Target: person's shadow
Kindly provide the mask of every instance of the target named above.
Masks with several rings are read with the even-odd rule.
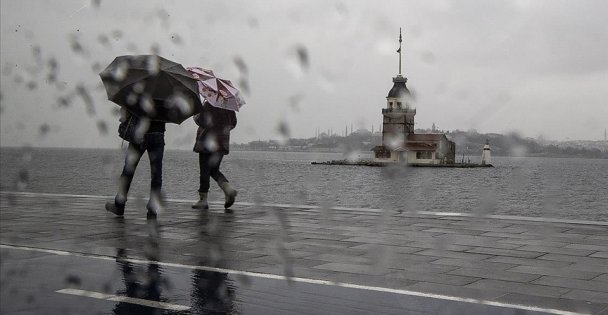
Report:
[[[191,278],[191,308],[187,311],[174,311],[123,301],[116,303],[112,314],[119,315],[133,314],[138,315],[183,314],[238,314],[239,312],[235,298],[235,283],[228,278],[228,274],[202,269],[194,269]],[[126,247],[127,241],[124,234],[124,229],[119,229],[118,239],[122,239],[123,247],[117,248],[116,262],[121,272],[125,288],[117,291],[116,295],[151,301],[163,302],[162,289],[171,289],[158,262],[160,258],[160,233],[158,223],[154,217],[147,217],[147,237],[143,246],[145,258],[150,262],[145,267],[129,261]],[[232,217],[211,217],[206,213],[200,215],[199,222],[201,227],[199,244],[202,255],[199,261],[199,266],[216,267],[222,268],[224,261],[224,248],[223,241],[229,232],[229,227]],[[125,222],[119,222],[121,227],[125,228]]]
[[[150,262],[147,266],[138,268],[136,264],[131,263],[128,259],[126,248],[117,248],[116,262],[122,274],[125,289],[117,292],[118,296],[126,296],[131,298],[161,302],[161,288],[168,287],[168,283],[162,274],[162,271],[158,263],[160,251],[159,242],[159,227],[155,217],[148,217],[147,222],[148,236],[145,242],[144,249],[145,256]],[[176,312],[138,304],[120,301],[113,309],[113,314],[119,315],[134,314],[138,315],[177,314]]]
[[[218,272],[202,269],[194,269],[191,280],[192,286],[192,290],[191,294],[192,302],[191,314],[236,314],[240,313],[235,300],[236,292],[234,281],[229,278],[227,273]],[[202,212],[198,218],[201,229],[199,234],[201,247],[200,248],[202,255],[199,260],[199,265],[202,266],[223,268],[225,256],[223,242],[230,230],[229,226],[233,219],[231,216],[215,216],[206,212]]]

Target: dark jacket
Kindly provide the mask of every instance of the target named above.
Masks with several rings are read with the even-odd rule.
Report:
[[[203,153],[220,153],[225,155],[229,153],[230,131],[236,126],[237,122],[236,115],[234,111],[218,108],[205,103],[201,112],[194,116],[194,120],[198,127],[196,141],[193,150],[194,152]]]
[[[136,116],[128,113],[125,117],[122,118],[118,130],[119,136],[123,139],[131,143],[138,144],[146,144],[150,145],[155,144],[164,144],[165,122],[155,121],[150,121],[149,126],[140,126],[141,119]]]

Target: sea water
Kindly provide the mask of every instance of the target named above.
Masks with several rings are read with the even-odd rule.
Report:
[[[420,211],[472,213],[482,215],[496,214],[583,220],[608,221],[608,159],[493,157],[494,168],[416,168],[399,166],[383,167],[315,165],[310,162],[342,159],[343,155],[334,153],[233,151],[223,159],[221,170],[239,192],[237,201],[308,205],[325,207],[370,208],[401,212]],[[86,195],[113,196],[116,192],[117,182],[124,160],[125,150],[95,149],[1,148],[1,190]],[[178,151],[166,150],[163,165],[163,188],[167,198],[196,200],[199,181],[198,155],[190,151]],[[148,198],[150,178],[148,157],[144,155],[136,172],[129,197]],[[212,181],[209,197],[211,201],[223,201],[223,193]]]

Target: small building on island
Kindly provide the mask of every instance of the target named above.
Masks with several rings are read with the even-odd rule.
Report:
[[[414,121],[416,113],[416,108],[411,93],[406,86],[407,78],[401,74],[401,50],[402,36],[400,29],[399,44],[399,74],[393,78],[393,85],[386,98],[386,108],[382,109],[383,120],[382,139],[382,145],[374,147],[374,162],[398,162],[410,164],[455,164],[455,143],[451,141],[443,133],[415,134]]]

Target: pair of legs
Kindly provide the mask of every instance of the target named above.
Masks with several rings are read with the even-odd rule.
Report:
[[[200,184],[198,191],[200,200],[191,207],[198,209],[208,209],[207,196],[210,185],[210,178],[213,178],[218,184],[225,194],[225,208],[228,209],[235,201],[237,193],[230,185],[226,177],[220,172],[220,165],[224,155],[221,153],[199,153]]]
[[[128,147],[124,166],[119,181],[119,189],[114,201],[114,206],[106,204],[106,209],[118,215],[123,215],[128,193],[138,164],[143,155],[147,150],[150,163],[151,177],[150,199],[147,206],[148,212],[156,213],[160,206],[162,181],[162,162],[164,154],[164,141],[161,139],[147,138],[146,135],[142,144],[130,143]]]
[[[200,184],[198,192],[201,193],[208,193],[210,185],[210,178],[212,178],[219,184],[224,182],[228,182],[227,178],[220,171],[220,165],[224,155],[220,153],[199,153]]]

